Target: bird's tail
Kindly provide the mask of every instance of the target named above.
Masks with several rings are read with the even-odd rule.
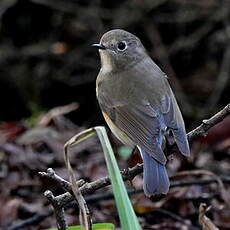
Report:
[[[144,165],[144,173],[143,178],[144,176],[143,188],[146,195],[146,196],[150,197],[151,195],[162,194],[166,194],[168,193],[170,184],[168,176],[165,165],[162,164],[157,161],[147,153],[143,151],[142,150],[142,154]]]

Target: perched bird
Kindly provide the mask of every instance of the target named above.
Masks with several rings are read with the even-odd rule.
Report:
[[[159,194],[167,194],[170,185],[168,175],[166,169],[166,158],[162,148],[162,144],[166,128],[171,130],[181,153],[186,156],[190,156],[190,151],[183,120],[181,113],[173,93],[168,82],[167,77],[148,55],[140,40],[134,35],[124,30],[116,29],[108,32],[103,35],[99,44],[93,44],[93,46],[99,49],[101,61],[101,68],[96,81],[96,92],[100,107],[107,123],[113,133],[121,142],[132,147],[138,147],[143,159],[144,166],[143,185],[144,191],[147,196]]]

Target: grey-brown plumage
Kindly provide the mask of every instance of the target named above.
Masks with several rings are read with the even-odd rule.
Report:
[[[132,34],[123,30],[112,30],[103,35],[99,44],[93,45],[99,48],[101,60],[101,68],[96,81],[97,90],[97,97],[105,119],[115,136],[125,144],[138,147],[142,155],[144,163],[144,190],[147,196],[161,193],[166,194],[169,188],[169,182],[167,173],[165,168],[166,158],[162,149],[163,134],[166,127],[172,130],[175,139],[179,149],[183,155],[189,156],[190,152],[185,130],[183,119],[175,98],[167,80],[167,77],[148,55],[140,40]]]

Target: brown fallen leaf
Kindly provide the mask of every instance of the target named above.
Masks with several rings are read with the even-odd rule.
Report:
[[[0,124],[0,143],[4,144],[6,142],[12,141],[23,133],[26,129],[26,128],[22,122],[5,122]]]
[[[150,199],[144,196],[142,195],[144,194],[139,194],[139,196],[136,196],[136,200],[134,201],[133,199],[133,205],[134,209],[137,213],[142,214],[157,210],[158,209],[159,209],[168,202],[174,199],[178,199],[178,197],[179,197],[187,191],[187,188],[180,188],[180,190],[175,190],[163,198],[157,201],[152,202]]]
[[[202,227],[202,230],[219,230],[219,228],[217,228],[214,224],[205,214],[209,209],[210,211],[211,206],[207,207],[208,206],[204,203],[201,203],[199,207],[199,223]]]
[[[185,176],[189,176],[193,175],[194,176],[202,175],[207,175],[213,177],[217,182],[219,189],[219,190],[221,197],[225,202],[228,207],[230,207],[230,195],[226,188],[225,187],[220,177],[214,173],[210,171],[206,170],[190,170],[188,171],[182,171],[177,173],[172,177]]]
[[[18,214],[18,210],[21,204],[22,204],[22,200],[17,198],[13,198],[15,199],[7,200],[2,199],[0,202],[1,207],[0,218],[0,223],[1,227],[5,227],[9,225],[11,223],[16,219],[17,219]]]

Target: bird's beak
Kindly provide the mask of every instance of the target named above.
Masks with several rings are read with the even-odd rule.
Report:
[[[92,44],[92,48],[93,47],[104,50],[107,48],[102,44]]]

